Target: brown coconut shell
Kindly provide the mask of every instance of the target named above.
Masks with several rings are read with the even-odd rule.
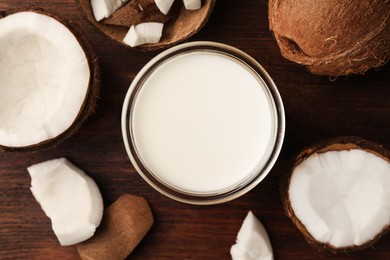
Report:
[[[17,151],[21,152],[30,151],[34,151],[56,147],[76,133],[87,118],[93,113],[96,106],[97,100],[99,98],[100,84],[100,68],[97,57],[91,45],[84,34],[82,32],[80,28],[70,22],[65,20],[59,16],[46,11],[43,9],[12,9],[0,13],[0,19],[9,15],[19,12],[27,11],[34,12],[51,17],[55,19],[69,29],[70,32],[73,33],[83,50],[87,58],[90,70],[90,78],[87,92],[81,108],[77,116],[71,126],[61,134],[51,139],[49,139],[33,145],[21,147],[16,147],[0,146],[0,151]]]
[[[90,239],[76,246],[82,260],[92,260],[125,259],[134,249],[138,245],[154,223],[154,219],[150,208],[146,200],[142,197],[128,194],[124,194],[110,206],[104,210],[102,222],[97,230],[96,234]]]
[[[151,44],[146,44],[134,47],[133,48],[123,42],[125,36],[129,29],[128,27],[105,24],[104,22],[97,22],[94,18],[91,7],[90,0],[78,0],[81,10],[84,15],[96,28],[107,36],[112,40],[126,47],[142,51],[151,51],[170,47],[176,44],[184,41],[198,32],[206,23],[214,7],[216,0],[202,0],[202,7],[198,10],[186,10],[182,2],[177,15],[177,16],[164,24],[164,27],[162,37],[159,43]]]
[[[295,214],[292,208],[288,192],[290,184],[291,177],[295,167],[315,153],[324,153],[330,151],[338,151],[356,149],[360,149],[373,154],[389,162],[390,162],[390,151],[381,145],[377,143],[354,136],[344,136],[322,141],[305,148],[296,155],[290,164],[289,170],[282,177],[280,181],[280,190],[283,206],[286,214],[302,234],[308,243],[319,251],[329,251],[333,253],[347,253],[362,250],[372,246],[376,242],[384,235],[390,231],[390,225],[383,227],[382,231],[371,240],[366,243],[359,246],[340,247],[336,247],[328,243],[323,243],[316,240],[308,231]]]
[[[298,1],[290,0],[269,0],[269,26],[275,37],[280,49],[282,56],[292,61],[305,66],[314,74],[334,76],[363,73],[369,69],[384,65],[390,58],[390,0],[375,0],[361,1],[347,0],[343,1],[331,0],[302,0]]]

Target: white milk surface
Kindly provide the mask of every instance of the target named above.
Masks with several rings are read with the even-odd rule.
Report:
[[[184,191],[198,193],[213,193],[228,189],[257,172],[268,156],[274,140],[275,122],[270,98],[267,93],[265,85],[247,68],[237,61],[217,53],[197,51],[173,57],[156,69],[145,82],[134,104],[131,123],[135,145],[143,164],[158,178],[169,185]]]

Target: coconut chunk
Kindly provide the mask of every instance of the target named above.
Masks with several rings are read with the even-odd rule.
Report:
[[[33,146],[57,137],[70,128],[75,121],[83,107],[88,93],[91,73],[87,57],[80,43],[72,32],[64,25],[50,16],[35,12],[25,11],[8,15],[0,20],[0,107],[0,146],[15,148]]]
[[[41,206],[46,215],[51,219],[52,224],[52,228],[61,245],[65,246],[76,244],[92,237],[102,218],[103,212],[103,201],[99,190],[95,182],[80,169],[75,166],[65,158],[60,158],[44,162],[31,166],[27,169],[31,177],[31,191],[37,201]]]
[[[342,137],[324,144],[314,145],[306,149],[298,155],[292,171],[283,180],[281,189],[286,212],[305,237],[308,242],[319,249],[327,249],[334,252],[356,251],[370,246],[389,230],[390,224],[390,169],[390,152],[378,144],[354,137]]]
[[[264,227],[261,222],[257,219],[251,211],[249,211],[238,233],[237,238],[236,244],[232,245],[230,252],[233,260],[249,260],[253,259],[260,260],[273,260],[273,253],[271,244],[267,233]]]
[[[91,0],[91,5],[94,17],[96,21],[99,21],[110,16],[118,9],[130,0]]]
[[[155,3],[158,8],[163,14],[167,15],[173,4],[175,0],[155,0]]]
[[[147,201],[142,197],[129,194],[124,194],[112,204],[104,210],[104,217],[101,225],[93,238],[76,246],[82,260],[101,260],[122,259],[126,259],[129,254],[133,251],[146,235],[150,228],[152,227],[154,220],[152,212]]]
[[[164,24],[162,23],[148,22],[146,23],[142,23],[131,27],[123,40],[124,42],[132,47],[149,43],[157,43],[160,41]]]
[[[185,9],[190,10],[196,10],[200,9],[202,5],[201,0],[183,0],[183,1],[185,8]]]

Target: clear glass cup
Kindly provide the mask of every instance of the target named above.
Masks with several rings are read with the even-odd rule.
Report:
[[[234,199],[246,193],[252,189],[263,180],[270,171],[275,163],[282,147],[285,131],[285,117],[283,104],[279,93],[272,79],[258,62],[245,53],[238,49],[224,44],[213,42],[190,42],[173,47],[159,54],[145,65],[137,75],[130,86],[124,101],[122,113],[122,131],[125,147],[133,166],[143,179],[155,189],[164,195],[181,202],[192,204],[205,205],[223,203]],[[272,120],[272,132],[265,153],[259,158],[256,167],[248,173],[238,182],[217,190],[204,191],[190,190],[174,185],[160,176],[158,169],[151,170],[148,164],[142,157],[134,135],[135,126],[133,121],[134,113],[134,105],[139,97],[139,93],[156,70],[163,67],[170,61],[182,55],[192,54],[190,53],[204,53],[215,54],[235,62],[244,68],[254,76],[259,83],[259,87],[263,88],[265,94],[270,104],[270,116]]]

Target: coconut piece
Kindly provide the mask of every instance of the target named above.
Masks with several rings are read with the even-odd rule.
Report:
[[[329,0],[314,1],[273,0],[269,2],[269,25],[274,34],[282,55],[286,58],[299,64],[305,65],[312,73],[322,75],[334,75],[334,76],[363,73],[371,68],[382,66],[390,59],[390,1],[377,0],[361,1],[349,0],[345,1]]]
[[[96,21],[100,21],[105,18],[107,18],[110,16],[117,10],[122,6],[130,0],[89,0],[92,2],[90,2],[93,14]]]
[[[231,248],[230,252],[233,260],[248,260],[252,259],[265,260],[273,260],[273,253],[271,244],[267,233],[264,227],[261,222],[257,219],[251,211],[249,211],[238,233],[236,243]]]
[[[135,49],[143,51],[151,51],[169,47],[185,40],[189,38],[199,31],[204,26],[214,7],[216,0],[204,0],[200,9],[195,12],[190,10],[186,10],[185,7],[177,2],[179,9],[175,19],[171,20],[164,25],[164,34],[158,43],[140,45],[135,47]],[[93,16],[90,3],[90,0],[78,0],[81,8],[82,12],[90,22],[112,40],[128,48],[134,48],[123,42],[123,40],[128,32],[128,28],[121,26],[113,26],[102,23],[96,22]],[[176,5],[174,2],[174,8]]]
[[[141,23],[148,22],[155,22],[164,23],[172,19],[173,19],[173,14],[167,15],[163,15],[157,7],[153,0],[133,0],[128,3],[118,10],[108,18],[101,21],[106,24],[116,25],[130,27]]]
[[[166,15],[168,14],[175,0],[154,0],[155,4],[162,13]]]
[[[31,166],[27,169],[31,177],[31,191],[45,213],[51,220],[52,224],[52,228],[61,245],[65,246],[79,243],[93,236],[94,233],[102,218],[103,210],[103,201],[99,190],[95,182],[81,170],[64,158],[60,158],[44,162]]]
[[[342,137],[314,145],[301,152],[296,158],[292,170],[282,179],[281,191],[284,207],[287,214],[302,233],[308,242],[321,250],[325,249],[335,252],[355,251],[369,247],[390,229],[390,176],[390,152],[379,145],[356,137]]]
[[[150,22],[148,23],[142,23],[131,27],[125,37],[123,41],[133,47],[144,44],[151,43],[157,43],[160,41],[164,24],[162,23],[156,23]]]
[[[104,217],[101,225],[93,238],[76,246],[81,258],[87,260],[125,259],[140,242],[150,229],[154,221],[151,210],[147,202],[144,198],[137,196],[128,194],[124,194],[104,211]]]
[[[202,0],[183,0],[184,5],[187,10],[196,10],[200,9],[202,4],[201,1]]]
[[[0,89],[0,147],[6,150],[34,150],[54,146],[63,141],[76,132],[94,108],[99,88],[99,69],[96,58],[89,44],[82,33],[70,30],[71,26],[52,14],[36,10],[12,12],[14,11],[3,12],[4,17],[0,19],[0,80],[1,84]]]

